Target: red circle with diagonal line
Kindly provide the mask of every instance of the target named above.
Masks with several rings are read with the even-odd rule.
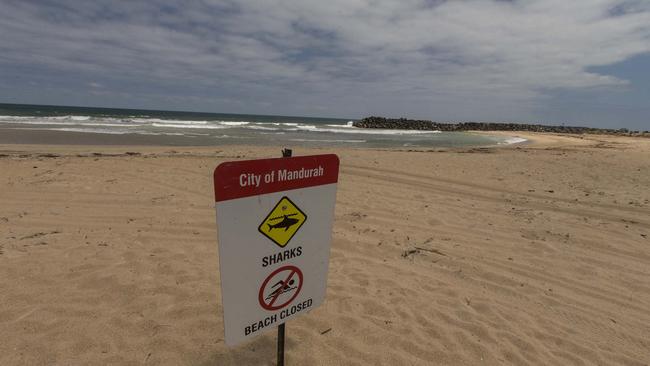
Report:
[[[265,279],[260,288],[258,297],[260,305],[265,309],[271,311],[279,310],[292,302],[297,296],[302,288],[303,280],[303,275],[301,271],[298,267],[292,265],[289,265],[278,268]],[[294,292],[289,296],[281,296],[290,292]],[[294,286],[296,279],[299,281],[298,285]],[[282,297],[282,301],[277,299]],[[271,288],[267,288],[270,284]]]

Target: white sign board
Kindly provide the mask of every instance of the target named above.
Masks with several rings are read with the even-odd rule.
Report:
[[[326,293],[330,246],[338,177],[339,161],[335,154],[230,162],[220,164],[214,172],[222,298],[224,314],[225,342],[229,345],[234,345],[273,328],[320,305],[324,300]]]

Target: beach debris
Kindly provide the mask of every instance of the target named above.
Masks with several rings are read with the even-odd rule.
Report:
[[[403,252],[402,255],[403,258],[407,258],[411,255],[420,253],[420,250],[416,249],[408,249]]]
[[[23,248],[29,247],[42,246],[47,246],[48,244],[47,242],[43,241],[40,242],[31,244],[29,243],[21,245],[23,246]],[[20,250],[23,251],[25,250]]]
[[[470,148],[472,149],[464,150],[459,150],[458,153],[494,153],[495,151],[494,149],[488,148]]]
[[[49,232],[39,232],[31,235],[25,236],[19,239],[20,240],[30,239],[40,237],[47,235],[56,234],[61,233],[58,231],[53,231]]]
[[[125,154],[125,155],[130,156],[141,156],[141,153],[137,152],[133,152],[127,151]]]
[[[169,200],[175,195],[173,194],[169,195],[163,196],[159,196],[151,198],[151,202],[156,203],[154,202],[159,202],[167,200]]]
[[[447,256],[446,254],[442,252],[437,249],[433,248],[432,249],[419,247],[415,247],[415,249],[422,251],[425,251],[437,254],[443,256]]]
[[[414,255],[415,254],[419,254],[423,252],[428,252],[443,256],[447,256],[446,254],[438,250],[439,249],[431,248],[415,247],[412,249],[408,249],[403,252],[402,255],[403,258],[409,258],[409,257]]]
[[[332,328],[329,328],[325,330],[320,332],[321,336],[322,335],[326,334],[332,330]]]
[[[117,153],[118,154],[101,153],[93,152],[91,155],[95,157],[116,157],[125,156],[125,154],[121,154]]]
[[[353,218],[349,221],[358,221],[366,217],[367,217],[367,215],[360,212],[352,212],[346,215],[351,217]]]

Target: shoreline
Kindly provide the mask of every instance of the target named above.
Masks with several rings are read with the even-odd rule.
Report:
[[[179,148],[220,148],[242,146],[262,146],[270,148],[291,145],[288,143],[267,141],[261,144],[234,140],[209,140],[220,144],[188,144],[183,142],[196,140],[189,138],[180,138],[176,136],[129,134],[110,134],[64,131],[57,131],[34,129],[22,129],[2,128],[0,132],[0,145],[27,145],[60,146],[141,146]],[[510,143],[505,141],[498,143],[470,144],[463,146],[394,146],[390,147],[374,146],[353,146],[334,144],[330,146],[324,145],[303,145],[298,142],[293,146],[308,149],[362,149],[377,150],[432,149],[461,149],[485,147],[506,147],[516,145],[528,144],[537,137],[532,137],[528,134],[525,141]],[[458,132],[467,135],[508,138],[520,138],[518,133],[497,133],[478,131]]]
[[[339,146],[305,146],[281,144],[272,145],[236,144],[237,143],[207,146],[157,144],[150,140],[144,143],[138,138],[128,139],[127,143],[117,143],[117,139],[104,140],[94,144],[87,143],[87,133],[77,133],[79,139],[72,143],[67,140],[69,132],[62,133],[61,140],[57,143],[37,143],[7,142],[0,139],[0,158],[13,157],[26,153],[39,157],[47,158],[50,153],[82,157],[95,156],[119,156],[158,155],[179,156],[185,154],[204,156],[230,151],[240,152],[249,151],[268,152],[268,155],[259,155],[259,157],[275,156],[284,147],[292,148],[296,151],[319,151],[342,152],[348,151],[425,152],[461,152],[494,151],[516,149],[553,149],[557,148],[572,149],[589,147],[627,144],[637,146],[650,144],[650,140],[624,136],[600,135],[582,135],[530,132],[490,131],[469,131],[465,133],[488,136],[497,136],[507,138],[521,138],[526,140],[521,142],[471,146],[453,147],[361,147]],[[48,137],[50,133],[44,133],[43,138]],[[240,157],[235,153],[232,157]]]

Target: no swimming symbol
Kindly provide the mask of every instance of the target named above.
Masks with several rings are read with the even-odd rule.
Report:
[[[287,265],[277,269],[266,278],[259,289],[259,302],[262,308],[271,311],[279,310],[288,305],[298,296],[303,284],[303,275],[301,270],[297,266]]]

